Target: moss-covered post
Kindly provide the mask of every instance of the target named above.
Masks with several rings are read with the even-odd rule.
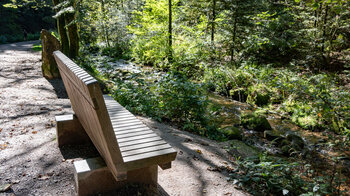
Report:
[[[53,52],[61,49],[60,43],[57,39],[57,38],[52,35],[51,34],[51,33],[44,29],[41,31],[42,51],[42,73],[44,77],[48,79],[59,78],[60,76],[58,68],[55,60],[53,56]]]
[[[69,42],[67,33],[65,27],[65,19],[63,14],[56,18],[57,22],[57,26],[58,32],[60,36],[60,40],[62,49],[62,51],[65,55],[69,56]],[[52,0],[54,6],[57,6],[60,2],[60,0]]]

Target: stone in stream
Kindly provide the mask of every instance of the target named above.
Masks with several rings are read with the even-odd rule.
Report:
[[[241,140],[242,140],[242,135],[243,131],[242,130],[238,128],[233,126],[228,126],[230,127],[225,127],[222,131],[225,136],[230,140],[234,139]]]
[[[229,153],[236,158],[240,157],[240,158],[244,159],[250,157],[254,157],[259,155],[259,151],[255,148],[244,143],[244,142],[237,140],[232,140],[230,143]]]
[[[280,146],[282,153],[288,156],[295,154],[293,153],[298,153],[302,151],[304,148],[304,144],[305,146],[303,139],[299,136],[295,134],[288,134],[286,138],[282,140],[279,146]]]
[[[265,130],[264,133],[264,138],[265,138],[270,141],[282,139],[283,138],[281,133],[279,131],[275,130]]]
[[[0,192],[5,192],[7,191],[11,188],[11,184],[2,184],[4,185],[0,185]]]
[[[259,132],[263,132],[266,130],[272,130],[271,126],[267,119],[262,115],[257,114],[253,113],[254,114],[245,114],[241,116],[241,123],[245,128],[252,129],[255,131]]]
[[[51,33],[44,29],[41,32],[42,52],[42,73],[45,78],[50,79],[59,78],[60,76],[58,68],[55,60],[53,54],[54,51],[62,49],[61,48],[60,43],[57,39],[57,38],[52,35],[51,34]]]

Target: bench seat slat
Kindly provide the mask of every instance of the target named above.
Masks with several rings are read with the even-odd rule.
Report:
[[[118,122],[116,122],[112,123],[112,124],[115,130],[116,129],[122,129],[130,127],[130,128],[132,127],[134,128],[139,127],[143,127],[147,126],[145,125],[141,122],[135,122],[127,124],[118,124]]]
[[[132,156],[139,155],[151,152],[155,152],[160,151],[162,150],[171,148],[172,147],[168,144],[162,144],[160,145],[154,146],[142,148],[134,150],[123,152],[122,151],[123,159],[124,159],[128,157],[128,156]]]
[[[117,126],[121,126],[127,124],[134,124],[143,123],[139,121],[141,120],[139,120],[135,118],[131,119],[125,120],[124,121],[120,121],[116,119],[111,120],[111,122],[116,124]]]
[[[134,130],[136,131],[142,129],[150,129],[144,125],[137,125],[135,126],[124,127],[118,128],[114,127],[114,132],[117,133],[124,133],[127,132],[125,131],[130,132]]]
[[[127,151],[134,150],[146,147],[156,146],[158,145],[165,144],[167,143],[163,140],[155,140],[157,141],[152,141],[144,143],[134,145],[130,146],[122,147],[120,148],[121,152],[125,152]]]
[[[137,136],[126,138],[118,139],[118,142],[121,143],[129,141],[130,141],[146,138],[155,137],[157,136],[158,138],[158,135],[154,133],[148,133],[150,134],[140,135],[142,136]]]
[[[145,131],[149,130],[149,128],[145,127],[141,127],[143,128],[129,129],[119,130],[115,130],[115,134],[116,136],[121,135],[127,134],[131,132],[133,133]]]
[[[155,133],[151,130],[144,130],[146,131],[136,132],[132,132],[127,134],[117,135],[116,134],[117,139],[130,138],[128,137],[139,136],[144,135],[152,133]]]
[[[125,163],[149,158],[164,155],[170,155],[177,152],[172,148],[170,148],[166,149],[152,152],[144,153],[145,154],[140,154],[132,156],[130,156],[123,158]]]
[[[141,140],[137,140],[121,143],[119,143],[119,147],[121,148],[123,147],[136,145],[149,142],[163,140],[160,137],[156,136],[155,137],[140,139]]]

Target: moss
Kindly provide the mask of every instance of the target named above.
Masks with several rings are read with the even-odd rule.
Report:
[[[303,128],[307,129],[311,129],[312,130],[316,128],[318,124],[317,119],[317,117],[316,116],[309,115],[305,116],[296,118],[296,120],[295,120],[297,124]]]
[[[241,123],[245,128],[252,129],[259,132],[262,132],[266,130],[272,130],[271,126],[265,116],[258,114],[254,113],[252,114],[243,114],[241,117]]]
[[[243,132],[239,128],[232,126],[228,127],[227,127],[222,130],[223,134],[230,140],[235,139],[241,140],[242,138],[242,134]]]
[[[256,97],[255,105],[256,104],[258,106],[263,106],[268,104],[270,100],[270,95],[268,94],[262,94],[258,93]]]

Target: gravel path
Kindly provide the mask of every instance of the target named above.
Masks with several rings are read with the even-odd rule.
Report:
[[[13,44],[0,45],[0,185],[11,184],[11,188],[5,192],[0,193],[0,195],[75,195],[75,190],[73,162],[84,158],[99,156],[92,146],[65,147],[61,149],[57,147],[54,116],[72,113],[71,106],[60,80],[46,80],[41,73],[41,54],[30,49],[35,42],[23,42]],[[159,170],[159,187],[163,195],[246,195],[233,187],[232,183],[227,181],[228,174],[224,168],[232,168],[227,154],[219,144],[204,138],[181,131],[167,125],[161,124],[147,118],[138,117],[173,146],[178,152],[177,159],[173,162],[171,170]],[[123,195],[121,191],[108,194],[110,195]]]

